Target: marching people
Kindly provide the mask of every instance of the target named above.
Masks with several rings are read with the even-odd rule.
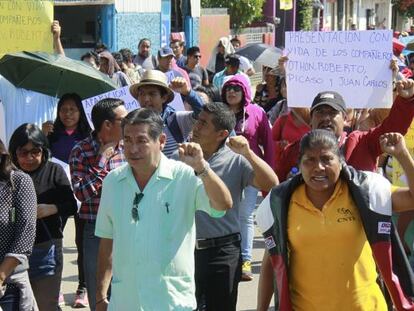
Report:
[[[272,168],[274,164],[274,149],[271,130],[266,114],[263,109],[251,103],[251,89],[246,78],[242,75],[236,75],[224,84],[222,91],[222,101],[232,110],[236,117],[236,125],[234,130],[237,135],[241,135],[248,139],[250,148]],[[259,189],[250,185],[244,191],[244,198],[241,204],[240,213],[242,256],[243,261],[242,278],[243,281],[251,281],[253,277],[251,270],[252,251],[254,231],[253,213],[256,203],[257,196]]]
[[[201,147],[194,143],[180,144],[179,149],[179,157],[184,163],[167,158],[162,152],[166,139],[163,129],[164,123],[159,114],[149,109],[143,108],[130,112],[121,123],[127,164],[109,173],[104,180],[95,233],[101,238],[99,250],[96,299],[97,310],[192,310],[196,309],[194,278],[195,211],[203,211],[214,217],[220,217],[233,206],[230,192],[204,159]],[[109,303],[107,292],[110,282],[112,286]]]
[[[305,135],[300,142],[299,159],[299,167],[300,173],[272,190],[259,207],[256,219],[264,234],[267,250],[263,259],[263,265],[271,259],[273,269],[269,276],[272,280],[274,275],[277,288],[276,310],[389,310],[385,298],[377,281],[380,275],[388,291],[395,309],[399,311],[414,309],[414,303],[411,299],[413,292],[412,273],[391,219],[392,213],[413,210],[414,196],[414,162],[405,145],[401,133],[384,133],[378,139],[381,151],[391,154],[397,158],[407,176],[409,188],[393,188],[387,179],[376,173],[356,170],[345,163],[337,137],[334,132],[324,129],[316,129]],[[266,304],[258,305],[257,311],[267,310]],[[265,295],[260,289],[267,289],[260,286],[258,295]]]
[[[63,266],[63,228],[62,219],[72,216],[77,210],[77,205],[67,176],[62,167],[58,164],[49,161],[50,153],[46,136],[36,125],[25,123],[16,129],[10,138],[9,151],[13,164],[32,178],[37,197],[37,213],[36,236],[33,250],[29,260],[29,278],[39,310],[54,311],[58,309],[58,302]]]
[[[138,52],[133,61],[134,64],[137,65],[141,66],[143,70],[155,69],[158,65],[157,57],[156,56],[151,54],[151,43],[150,39],[146,38],[143,38],[139,41],[138,46]]]
[[[0,247],[0,310],[9,311],[17,311],[21,310],[34,311],[38,310],[28,277],[28,258],[31,254],[36,234],[36,215],[37,201],[35,189],[31,177],[17,169],[12,163],[11,158],[4,144],[0,139],[0,197],[2,198],[0,202],[0,225],[2,237]]]
[[[203,105],[202,99],[191,88],[182,77],[176,78],[171,81],[171,88],[169,87],[166,76],[163,72],[156,70],[149,70],[144,73],[140,83],[130,86],[130,94],[139,101],[141,107],[150,109],[159,114],[163,120],[165,125],[163,131],[166,136],[166,142],[162,152],[169,158],[174,151],[178,149],[178,144],[185,142],[189,135],[193,124]],[[193,111],[176,111],[169,103],[173,100],[174,96],[173,89],[177,91],[184,96],[187,102],[191,107]]]
[[[127,114],[123,101],[118,99],[106,98],[95,104],[92,110],[91,116],[94,127],[94,131],[86,138],[75,145],[71,152],[69,161],[72,185],[75,196],[81,203],[80,209],[78,213],[80,220],[83,224],[83,257],[84,273],[90,309],[95,310],[96,277],[98,249],[99,245],[99,237],[95,236],[95,231],[96,217],[101,197],[102,182],[109,172],[125,163],[123,147],[121,140],[121,122]]]
[[[319,129],[325,129],[334,133],[338,140],[339,146],[342,148],[345,162],[358,170],[376,171],[377,167],[377,159],[382,153],[381,147],[379,141],[379,137],[384,134],[390,132],[397,132],[405,135],[411,123],[414,115],[414,106],[412,101],[414,93],[414,81],[410,80],[397,81],[396,90],[398,95],[395,100],[388,117],[378,126],[368,131],[353,131],[349,135],[343,130],[347,112],[345,103],[341,95],[336,92],[328,91],[317,94],[310,108],[311,118],[310,126],[312,130]],[[299,151],[299,140],[290,144],[286,147],[281,155],[281,159],[276,164],[276,173],[280,181],[285,181],[294,167],[297,172],[297,167]],[[271,264],[269,260],[263,260],[261,268],[259,287],[258,309],[268,306],[273,291],[268,289],[273,287],[272,281],[269,277],[271,269]]]
[[[208,64],[206,68],[209,74],[210,78],[209,80],[212,80],[213,76],[217,73],[225,69],[225,57],[230,54],[234,54],[235,50],[228,37],[220,37],[219,41],[212,51]]]
[[[229,137],[236,124],[236,119],[233,112],[223,103],[208,103],[203,108],[193,128],[192,141],[200,144],[204,158],[209,164],[211,168],[223,181],[230,191],[233,201],[233,207],[222,218],[214,219],[202,212],[196,212],[196,234],[195,269],[196,294],[198,310],[235,311],[237,302],[238,284],[240,282],[242,269],[240,223],[239,217],[244,189],[249,185],[268,191],[277,184],[278,180],[271,167],[250,149],[248,140],[242,136]]]
[[[57,116],[53,123],[48,121],[42,124],[42,131],[47,136],[51,152],[51,156],[56,158],[65,163],[69,163],[70,153],[75,144],[84,139],[90,134],[91,130],[82,105],[81,98],[75,93],[67,93],[62,96],[58,102],[57,107]],[[74,216],[75,226],[75,239],[78,255],[77,262],[79,279],[74,301],[73,305],[76,307],[84,307],[88,305],[83,267],[83,224],[80,220],[76,212]],[[66,219],[63,219],[63,228],[66,223]]]

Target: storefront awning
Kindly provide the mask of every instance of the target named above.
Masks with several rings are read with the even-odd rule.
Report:
[[[84,5],[103,5],[114,4],[115,0],[55,0],[54,3],[55,6],[65,6]]]

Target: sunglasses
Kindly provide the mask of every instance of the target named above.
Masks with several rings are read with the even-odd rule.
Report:
[[[144,196],[144,194],[142,193],[136,193],[133,202],[133,206],[131,212],[132,218],[135,223],[139,220],[139,213],[138,209],[140,201],[141,201]]]
[[[30,154],[32,157],[36,157],[40,155],[42,153],[42,149],[38,147],[35,147],[30,150],[22,149],[18,149],[16,152],[17,156],[22,157],[26,157]]]
[[[242,92],[242,87],[238,85],[230,85],[226,87],[226,91],[230,91],[231,90],[235,92]]]

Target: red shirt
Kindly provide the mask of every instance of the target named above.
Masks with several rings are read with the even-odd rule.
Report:
[[[274,142],[275,148],[275,163],[279,162],[281,158],[281,155],[285,146],[285,141],[291,143],[302,138],[303,135],[310,131],[310,125],[302,123],[298,127],[295,123],[294,117],[292,112],[288,112],[290,113],[279,116],[276,120],[272,128],[272,137]]]
[[[407,99],[398,96],[393,105],[387,118],[378,126],[368,131],[354,131],[348,135],[344,132],[341,137],[339,142],[343,151],[344,157],[347,164],[359,170],[375,171],[377,167],[377,159],[382,153],[379,143],[379,137],[383,134],[390,132],[398,132],[405,135],[414,117],[414,97]],[[276,164],[276,173],[280,182],[285,181],[292,167],[298,166],[299,146],[300,139],[285,147],[280,159]]]
[[[74,193],[77,198],[81,203],[79,214],[79,218],[89,220],[96,220],[96,217],[100,201],[103,180],[110,171],[126,163],[123,151],[123,147],[119,144],[115,149],[115,153],[108,159],[98,153],[100,147],[98,142],[91,136],[77,143],[72,150],[69,161],[71,176],[71,180]]]

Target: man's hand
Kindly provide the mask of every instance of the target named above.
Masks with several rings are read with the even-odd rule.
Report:
[[[56,39],[60,38],[61,32],[61,27],[58,20],[54,20],[52,23],[51,27],[51,31],[53,35],[54,39]]]
[[[285,74],[285,65],[286,63],[289,59],[287,55],[279,57],[278,61],[278,65],[280,70],[282,74]]]
[[[187,86],[187,82],[184,78],[180,77],[175,77],[171,82],[169,87],[174,91],[175,91],[185,96],[186,96],[190,93],[191,89],[191,88],[188,84]]]
[[[234,137],[229,137],[229,139],[227,143],[226,143],[229,148],[234,152],[243,156],[246,157],[248,156],[251,150],[250,149],[249,144],[247,140],[244,136],[232,136]]]
[[[52,134],[54,129],[54,125],[53,121],[47,121],[42,124],[42,131],[47,137],[51,132]]]
[[[397,157],[405,152],[409,152],[408,151],[406,147],[404,137],[399,133],[393,132],[395,133],[387,133],[380,136],[380,143],[381,149],[383,152],[388,154],[394,157]]]
[[[106,144],[102,144],[101,142],[101,145],[99,149],[98,153],[107,158],[109,158],[114,155],[115,151],[115,148],[118,143],[119,142],[110,142]]]
[[[180,160],[190,166],[198,173],[202,172],[205,168],[205,162],[203,157],[203,153],[200,145],[196,143],[187,143],[183,144],[179,144],[179,148],[178,148]]]
[[[106,299],[104,299],[104,300],[100,302],[97,304],[96,305],[96,311],[107,311],[109,305],[109,301]]]
[[[404,98],[408,98],[406,99],[413,97],[414,93],[414,81],[410,79],[405,79],[396,82],[396,87],[398,95]]]

